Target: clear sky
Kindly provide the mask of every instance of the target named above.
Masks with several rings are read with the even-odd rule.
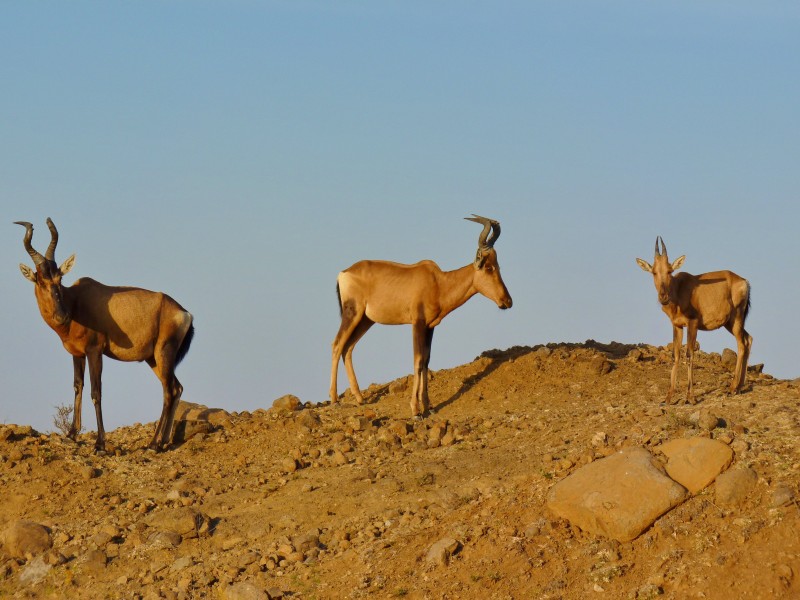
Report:
[[[178,370],[188,400],[231,410],[255,410],[290,392],[309,402],[327,398],[331,343],[339,324],[335,287],[336,273],[363,257],[408,262],[432,258],[445,270],[471,263],[480,227],[462,219],[472,212],[498,219],[503,231],[496,248],[514,307],[505,312],[478,295],[435,329],[431,368],[442,369],[468,362],[486,349],[592,339],[667,344],[671,328],[657,301],[652,279],[635,265],[636,256],[651,262],[656,235],[664,236],[671,258],[685,254],[688,273],[728,268],[751,280],[753,306],[747,326],[755,339],[751,360],[778,377],[798,378],[800,171],[800,5],[792,2],[499,1],[293,2],[209,1],[157,2],[3,2],[0,6],[0,235],[2,318],[0,421],[51,430],[55,405],[72,403],[72,360],[38,313],[31,285],[16,266],[26,261],[18,219],[35,223],[34,246],[43,251],[49,241],[44,219],[52,216],[61,234],[55,260],[78,255],[67,284],[81,276],[168,292],[194,314],[196,331],[192,349]],[[161,386],[146,365],[105,361],[103,385],[106,428],[157,420],[161,409]],[[412,363],[410,327],[374,327],[355,350],[355,367],[363,386],[409,374]],[[736,346],[723,330],[698,336],[704,351]],[[84,424],[95,428],[88,388],[84,395]]]

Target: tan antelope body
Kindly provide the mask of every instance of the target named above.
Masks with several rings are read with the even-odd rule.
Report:
[[[682,266],[686,256],[682,256],[672,263],[669,262],[665,245],[659,236],[656,241],[655,256],[653,266],[641,259],[635,259],[640,267],[653,275],[659,301],[673,326],[673,347],[674,359],[667,402],[671,402],[676,387],[677,373],[683,336],[683,328],[687,328],[688,382],[687,401],[693,403],[692,380],[693,356],[698,330],[709,331],[724,327],[734,336],[737,342],[737,361],[730,392],[737,393],[742,390],[746,379],[747,364],[752,345],[752,337],[744,328],[750,305],[750,287],[749,282],[731,271],[724,270],[695,275],[683,272],[673,276],[673,272]]]
[[[479,239],[478,252],[474,263],[448,273],[443,271],[432,261],[426,260],[410,265],[386,261],[367,260],[358,262],[339,274],[337,284],[342,321],[332,346],[332,360],[330,394],[331,403],[338,401],[337,376],[339,359],[343,358],[352,393],[360,404],[364,402],[351,361],[355,345],[374,323],[390,325],[411,324],[413,329],[414,375],[411,403],[412,416],[427,414],[429,406],[428,389],[428,367],[434,328],[451,312],[462,305],[475,294],[479,293],[494,301],[502,310],[511,307],[512,300],[501,277],[496,252],[493,247],[500,233],[499,222],[475,216],[468,219],[485,225]],[[493,238],[486,241],[490,230]]]
[[[61,279],[74,265],[74,254],[58,268],[53,259],[59,233],[49,218],[47,223],[51,233],[51,242],[44,257],[31,247],[33,226],[26,222],[16,222],[26,228],[24,243],[36,266],[35,271],[22,263],[20,268],[24,276],[35,284],[35,294],[40,312],[44,320],[59,336],[65,348],[73,357],[75,392],[73,422],[68,435],[74,440],[81,429],[81,409],[85,367],[88,360],[92,400],[94,404],[98,428],[95,449],[102,452],[106,447],[101,405],[102,355],[121,361],[144,361],[150,366],[162,383],[164,398],[162,413],[150,447],[157,450],[163,449],[169,442],[175,411],[183,389],[173,371],[188,351],[194,332],[192,315],[166,294],[133,287],[117,287],[107,286],[90,278],[81,278],[69,287],[62,286]]]

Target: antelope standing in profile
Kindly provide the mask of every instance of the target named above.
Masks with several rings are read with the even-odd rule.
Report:
[[[173,371],[189,350],[194,331],[192,315],[166,294],[132,287],[113,287],[104,285],[90,278],[81,278],[69,287],[62,286],[62,277],[73,268],[75,257],[74,253],[59,268],[55,263],[54,254],[58,240],[58,231],[49,217],[46,223],[51,233],[51,240],[44,257],[32,247],[33,225],[27,222],[15,222],[27,228],[23,245],[35,263],[35,270],[20,263],[22,274],[35,285],[35,295],[40,312],[46,324],[58,334],[66,350],[73,356],[75,393],[73,421],[67,437],[75,440],[81,429],[81,408],[85,366],[88,359],[92,398],[97,422],[96,452],[105,451],[105,436],[101,407],[102,355],[121,361],[146,361],[163,385],[163,410],[149,448],[160,451],[169,444],[175,411],[183,389]]]
[[[337,402],[337,375],[339,358],[343,357],[352,393],[359,404],[364,402],[351,361],[354,346],[374,323],[390,325],[411,324],[413,329],[414,377],[411,399],[411,416],[426,415],[429,409],[428,384],[428,367],[434,328],[451,312],[462,305],[478,292],[493,301],[502,309],[511,308],[512,300],[501,277],[496,252],[493,247],[500,234],[500,224],[496,221],[474,215],[466,219],[482,224],[484,228],[479,236],[477,255],[473,263],[453,271],[444,272],[432,261],[426,260],[410,265],[385,261],[367,260],[358,262],[340,273],[337,279],[337,290],[342,321],[332,346],[332,360],[330,398],[332,403]]]
[[[682,266],[686,256],[681,256],[671,264],[668,259],[666,246],[659,236],[656,240],[654,261],[653,266],[639,258],[635,260],[644,271],[652,273],[660,304],[672,323],[674,363],[672,368],[670,388],[667,397],[667,403],[671,402],[676,386],[677,374],[683,335],[683,327],[687,328],[688,387],[686,400],[693,404],[692,379],[693,360],[697,331],[710,331],[724,326],[736,338],[738,351],[736,366],[730,391],[733,395],[743,388],[746,378],[747,364],[752,344],[752,336],[743,328],[750,308],[750,286],[748,281],[728,270],[718,271],[695,275],[683,272],[673,276],[673,272]]]

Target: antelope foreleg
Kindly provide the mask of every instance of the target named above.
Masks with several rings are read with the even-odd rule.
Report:
[[[88,355],[88,363],[91,386],[91,396],[95,410],[97,426],[97,435],[95,445],[95,453],[105,452],[105,433],[102,416],[101,400],[102,398],[102,386],[101,382],[102,372],[102,355]]]
[[[687,374],[688,382],[686,399],[687,403],[695,404],[695,400],[693,394],[693,361],[697,332],[697,326],[692,322],[690,322],[687,329],[687,342],[686,349],[688,366],[687,367]]]
[[[422,416],[426,416],[428,412],[427,373],[427,367],[426,356],[429,357],[429,351],[427,342],[429,329],[423,321],[413,323],[414,377],[414,382],[412,387],[411,408],[412,417]]]
[[[752,345],[752,336],[742,327],[733,331],[737,341],[737,361],[732,383],[729,391],[733,394],[740,392],[746,383],[747,366]]]
[[[666,400],[667,404],[672,404],[677,382],[677,376],[678,372],[683,335],[683,329],[679,327],[673,326],[673,364],[670,381],[670,386]]]
[[[73,417],[72,424],[68,432],[67,437],[75,441],[82,428],[81,419],[82,421],[82,396],[84,384],[84,378],[86,358],[73,356],[74,378],[74,394]]]

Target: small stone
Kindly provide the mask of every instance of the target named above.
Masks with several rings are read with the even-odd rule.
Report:
[[[81,468],[80,472],[81,476],[84,480],[90,480],[96,478],[100,475],[100,471],[92,466],[86,466]]]
[[[1,538],[7,554],[15,558],[26,558],[38,555],[52,548],[52,539],[49,530],[42,525],[31,521],[19,520],[3,531]]]
[[[106,532],[99,532],[90,538],[91,543],[98,548],[101,548],[107,545],[112,539],[112,535],[110,535]]]
[[[438,448],[438,444],[444,436],[446,432],[447,426],[447,421],[443,422],[438,422],[431,425],[428,431],[428,442],[436,442]]]
[[[737,359],[737,353],[731,349],[725,348],[723,351],[721,356],[722,364],[730,369],[734,369],[736,365]]]
[[[248,582],[240,582],[221,589],[221,598],[224,600],[271,600],[265,591]]]
[[[149,536],[148,541],[152,546],[167,548],[173,548],[177,547],[182,543],[183,539],[181,535],[173,531],[157,531]]]
[[[192,558],[188,556],[183,557],[178,559],[170,566],[170,572],[174,574],[183,571],[192,566],[193,566],[194,562]]]
[[[363,416],[353,416],[348,419],[347,423],[348,427],[355,431],[363,431],[367,429],[370,425],[370,420]]]
[[[701,411],[698,421],[699,428],[707,431],[711,431],[718,427],[720,421],[719,417],[712,414],[707,411]]]
[[[716,503],[724,507],[741,507],[744,503],[750,494],[755,488],[758,478],[757,474],[751,468],[743,468],[729,470],[718,477],[715,486],[716,487],[715,494]]]
[[[635,348],[628,352],[627,357],[631,362],[639,362],[644,358],[644,354],[641,349]]]
[[[389,385],[389,394],[401,394],[406,392],[408,388],[409,380],[408,376],[397,380],[393,382]]]
[[[303,407],[299,397],[289,394],[287,394],[273,401],[272,408],[276,410],[295,411]]]
[[[82,561],[84,569],[91,573],[96,573],[105,569],[107,562],[107,557],[105,553],[98,549],[94,549],[87,552]]]
[[[732,442],[730,446],[733,451],[738,455],[742,454],[750,449],[750,444],[746,441],[741,439],[737,439]]]
[[[185,538],[194,538],[198,536],[198,531],[202,523],[209,519],[194,508],[182,507],[180,508],[168,509],[154,512],[151,516],[147,518],[147,524],[156,529],[174,532]]]
[[[403,438],[408,435],[409,431],[409,424],[404,421],[394,421],[388,425],[388,429],[393,433],[399,437]]]
[[[281,463],[281,468],[284,473],[293,473],[297,471],[298,467],[298,463],[296,459],[286,457]]]
[[[596,432],[593,436],[591,442],[592,446],[596,447],[605,446],[608,440],[606,432]]]
[[[772,490],[770,506],[772,508],[777,508],[789,505],[794,500],[794,495],[791,488],[783,484],[779,484]]]
[[[241,544],[246,540],[240,536],[232,536],[222,540],[221,544],[221,548],[226,551],[230,550],[235,547]]]
[[[238,566],[243,569],[259,560],[260,558],[259,554],[251,550],[246,552],[240,556],[238,562]]]
[[[453,538],[443,538],[432,545],[428,551],[426,557],[426,563],[437,566],[448,566],[451,557],[461,549],[461,543],[457,540]]]
[[[213,425],[206,420],[195,420],[183,419],[175,422],[173,432],[172,441],[176,444],[182,444],[197,436],[201,436],[213,432]]]
[[[441,445],[447,447],[445,446],[450,446],[455,443],[456,437],[454,429],[452,427],[448,427],[447,431],[441,440]]]
[[[321,424],[321,419],[313,410],[302,410],[296,418],[297,423],[302,426],[307,428],[312,431],[318,428]]]

